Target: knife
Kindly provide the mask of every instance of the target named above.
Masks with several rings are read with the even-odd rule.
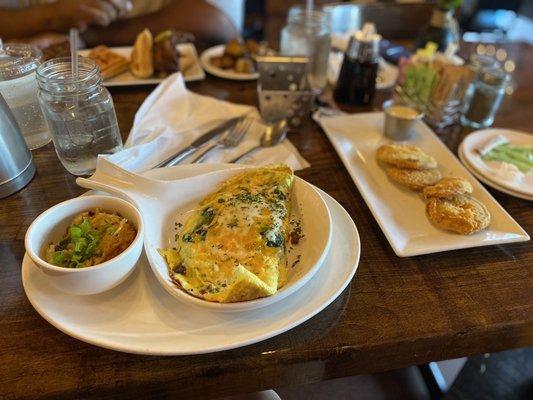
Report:
[[[231,119],[227,120],[216,126],[202,135],[196,139],[188,146],[180,151],[176,154],[168,158],[154,166],[154,168],[167,167],[173,166],[179,163],[196,151],[204,144],[210,141],[225,131],[229,129],[238,122],[241,117],[236,117]]]

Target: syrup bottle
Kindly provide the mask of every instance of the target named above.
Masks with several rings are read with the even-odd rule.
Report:
[[[363,106],[369,106],[373,105],[376,86],[376,81],[378,68],[380,35],[376,34],[374,23],[366,23],[361,31],[356,32],[351,38],[347,49],[345,53],[338,80],[334,93],[334,98],[336,102]]]

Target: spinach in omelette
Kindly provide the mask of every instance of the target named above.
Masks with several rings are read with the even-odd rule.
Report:
[[[290,167],[283,165],[251,169],[237,175],[224,182],[218,190],[205,198],[184,224],[177,236],[177,247],[159,250],[167,262],[170,276],[175,283],[189,294],[209,301],[225,303],[251,300],[272,295],[287,281],[287,270],[285,249],[289,234],[290,198],[294,176]]]

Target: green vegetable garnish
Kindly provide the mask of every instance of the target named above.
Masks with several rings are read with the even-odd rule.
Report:
[[[137,233],[135,227],[126,219],[115,213],[106,213],[97,209],[81,213],[76,216],[64,235],[59,241],[48,244],[43,250],[45,261],[57,266],[67,268],[84,268],[105,262],[126,249],[133,241]]]
[[[82,222],[78,225],[71,225],[66,236],[55,246],[56,250],[51,257],[51,263],[57,266],[72,268],[84,267],[83,263],[99,251],[98,247],[100,243],[101,237],[100,233],[94,230],[88,217],[84,217]],[[110,226],[105,231],[115,231],[115,228]]]
[[[74,225],[70,227],[70,236],[72,240],[74,240],[81,237],[82,233],[82,229],[79,227]]]
[[[53,253],[52,263],[55,265],[59,265],[63,263],[64,261],[64,256],[63,251],[57,251]]]
[[[502,144],[494,148],[483,157],[484,160],[491,161],[496,161],[509,163],[515,165],[521,172],[526,173],[533,168],[533,146],[527,146],[513,145],[508,143],[506,144]]]

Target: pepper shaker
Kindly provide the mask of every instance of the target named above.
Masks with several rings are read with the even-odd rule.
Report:
[[[500,105],[504,95],[506,86],[510,77],[505,71],[497,67],[481,68],[476,78],[470,85],[465,95],[464,104],[461,117],[461,121],[462,125],[472,127],[476,129],[485,128],[492,125],[496,113]]]

